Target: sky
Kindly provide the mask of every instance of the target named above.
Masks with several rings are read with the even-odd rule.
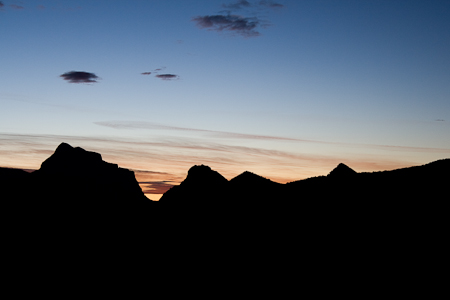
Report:
[[[61,142],[102,154],[104,160],[133,170],[147,197],[157,201],[164,191],[183,180],[192,165],[206,164],[230,180],[246,170],[282,183],[327,174],[341,162],[360,172],[380,171],[423,164],[450,156],[450,1],[446,0],[247,0],[131,0],[127,1],[105,0],[0,0],[0,166],[36,170]]]

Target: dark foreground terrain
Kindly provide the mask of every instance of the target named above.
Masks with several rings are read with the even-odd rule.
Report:
[[[230,180],[204,165],[191,167],[185,180],[165,193],[159,202],[150,201],[143,194],[132,172],[102,160],[101,155],[62,143],[50,157],[43,162],[40,169],[31,173],[16,169],[0,168],[0,190],[2,221],[3,273],[7,279],[4,283],[19,293],[28,291],[33,294],[58,295],[77,294],[85,296],[90,287],[116,292],[123,287],[127,298],[134,289],[124,288],[125,282],[145,289],[156,280],[170,282],[173,290],[183,281],[182,289],[187,295],[195,287],[204,291],[206,287],[222,294],[247,291],[249,296],[261,293],[278,297],[292,295],[307,287],[319,296],[331,291],[333,295],[404,295],[405,290],[413,289],[415,295],[430,296],[446,277],[436,275],[447,269],[450,159],[444,159],[421,166],[374,173],[357,173],[341,163],[327,175],[283,184],[276,183],[248,171]]]

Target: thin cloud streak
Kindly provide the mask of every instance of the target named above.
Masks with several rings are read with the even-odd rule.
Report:
[[[261,6],[265,6],[272,9],[279,9],[284,7],[284,5],[282,4],[276,3],[273,1],[262,0],[257,3]]]
[[[187,131],[193,132],[206,133],[215,136],[213,137],[229,138],[248,139],[269,140],[292,141],[308,142],[323,143],[328,143],[317,141],[307,140],[291,138],[270,136],[256,135],[237,133],[218,131],[202,129],[198,129],[185,127],[180,127],[160,124],[147,122],[116,121],[105,121],[101,122],[94,122],[94,124],[102,126],[110,127],[116,129],[147,129],[164,130]]]
[[[143,190],[144,194],[163,194],[172,187],[176,185],[172,183],[168,183],[165,181],[150,181],[148,182],[139,182],[139,184],[144,186]]]
[[[24,7],[19,5],[12,4],[8,6],[11,7],[13,9],[20,10],[24,9]]]
[[[160,124],[147,122],[121,121],[104,121],[102,122],[93,122],[97,125],[109,127],[116,129],[139,129],[162,130],[185,131],[203,133],[207,134],[212,137],[223,138],[239,139],[260,140],[287,141],[309,143],[334,145],[351,146],[374,148],[383,150],[402,151],[426,152],[445,153],[450,153],[450,149],[437,148],[415,147],[388,145],[358,144],[331,142],[303,139],[274,136],[258,135],[218,131],[203,129],[199,129],[184,127],[180,127]]]
[[[252,5],[251,3],[245,0],[240,0],[235,3],[229,4],[222,4],[222,7],[229,9],[239,10],[240,9],[244,7],[251,7]]]

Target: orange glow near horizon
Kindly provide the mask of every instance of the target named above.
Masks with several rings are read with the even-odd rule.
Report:
[[[40,168],[41,163],[53,154],[58,145],[63,141],[75,147],[80,147],[88,151],[100,153],[104,161],[116,164],[120,167],[134,171],[136,179],[145,195],[152,200],[158,200],[171,186],[180,184],[186,177],[189,169],[195,165],[207,165],[229,180],[246,171],[254,173],[279,183],[285,183],[328,174],[332,170],[341,162],[358,172],[369,172],[389,170],[425,164],[439,159],[448,158],[450,154],[448,149],[402,147],[371,145],[335,145],[307,144],[287,142],[264,144],[247,142],[246,146],[220,144],[207,140],[166,140],[162,142],[146,142],[129,139],[116,139],[57,136],[0,134],[0,166],[5,167],[36,170]]]

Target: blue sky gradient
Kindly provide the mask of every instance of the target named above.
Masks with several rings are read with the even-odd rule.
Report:
[[[371,171],[421,164],[450,155],[450,1],[384,0],[301,1],[291,0],[257,1],[175,0],[89,1],[1,0],[0,8],[0,166],[35,168],[62,142],[102,153],[104,159],[129,168],[169,174],[166,181],[174,183],[182,179],[192,164],[206,163],[229,179],[246,170],[283,182],[327,173],[341,161],[359,171]],[[70,71],[90,72],[99,77],[95,83],[72,83],[59,76]],[[211,21],[211,27],[205,27],[206,21]]]

